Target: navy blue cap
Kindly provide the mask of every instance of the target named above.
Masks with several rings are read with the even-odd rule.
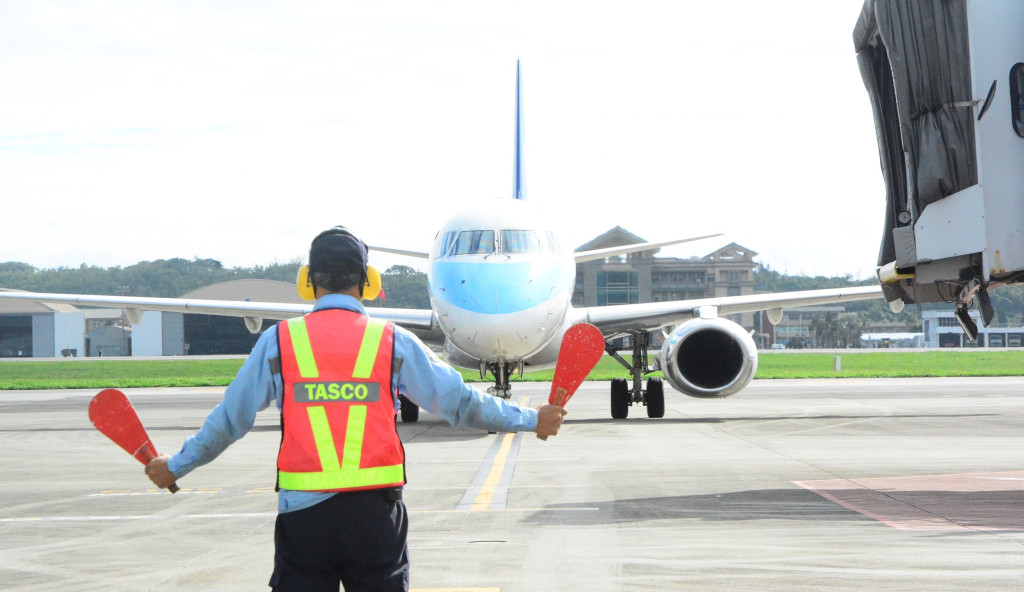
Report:
[[[311,273],[329,271],[342,271],[349,270],[365,272],[368,264],[368,246],[342,226],[336,226],[321,233],[312,241],[309,254],[309,268]]]

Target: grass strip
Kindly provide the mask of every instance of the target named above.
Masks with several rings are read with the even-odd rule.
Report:
[[[767,352],[760,354],[756,379],[805,378],[930,377],[981,376],[1024,376],[1024,350],[962,350],[936,351],[891,350],[835,354],[818,352],[784,353]],[[177,358],[168,360],[94,360],[0,361],[0,390],[136,388],[160,387],[227,386],[243,364],[244,358],[193,359]],[[628,377],[627,370],[609,357],[604,357],[590,375],[589,380],[610,380],[616,377]],[[523,379],[513,376],[513,381],[551,381],[554,370],[527,373]],[[491,379],[481,380],[478,371],[464,371],[463,375],[468,382],[491,382]],[[835,371],[835,357],[840,355],[841,371]]]
[[[185,359],[168,360],[65,360],[0,363],[0,390],[123,388],[209,386],[223,386],[229,384],[243,364],[243,358],[207,359]]]
[[[759,366],[755,377],[760,379],[791,378],[945,377],[972,376],[1015,376],[1024,375],[1024,351],[962,350],[939,351],[876,351],[846,354],[824,353],[766,353],[759,356]],[[840,357],[840,372],[835,371],[835,358]]]

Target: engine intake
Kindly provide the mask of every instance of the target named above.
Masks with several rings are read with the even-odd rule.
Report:
[[[660,355],[660,363],[665,377],[673,388],[689,396],[701,398],[723,398],[739,392],[751,381],[756,371],[758,358],[756,346],[750,335],[738,324],[722,318],[692,319],[677,327],[664,342]]]

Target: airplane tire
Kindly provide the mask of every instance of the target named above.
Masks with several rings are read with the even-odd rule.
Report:
[[[628,415],[630,400],[630,396],[627,379],[621,378],[614,378],[611,382],[611,417],[614,419],[625,419]]]
[[[401,406],[400,408],[400,412],[403,423],[414,423],[418,421],[420,408],[417,405],[402,395],[399,396]]]
[[[647,414],[649,418],[662,418],[665,412],[664,399],[663,382],[661,378],[653,377],[648,380],[645,400],[647,409]]]

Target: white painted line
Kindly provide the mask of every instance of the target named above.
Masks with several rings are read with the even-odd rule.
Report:
[[[164,514],[142,515],[114,515],[74,516],[59,516],[4,518],[0,519],[0,524],[31,523],[60,522],[85,522],[163,520],[199,520],[222,519],[246,519],[250,518],[265,519],[277,517],[277,512],[252,512],[250,513],[220,513],[173,515]],[[541,508],[489,508],[481,511],[506,512],[556,512],[599,511],[596,507]],[[409,510],[411,514],[465,513],[465,509],[447,509],[445,510]]]

